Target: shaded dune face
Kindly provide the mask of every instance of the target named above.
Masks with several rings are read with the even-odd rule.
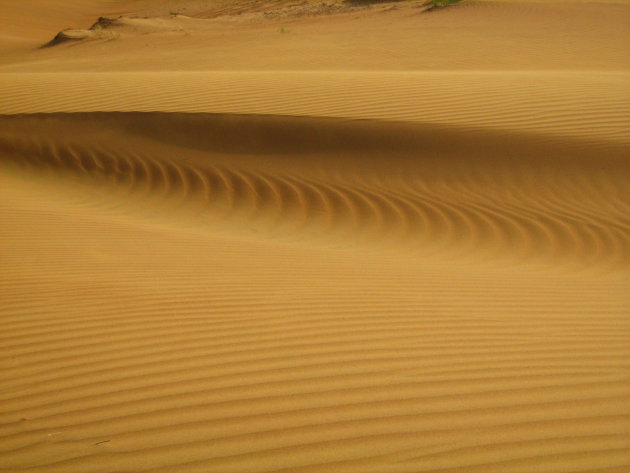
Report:
[[[310,243],[350,240],[359,245],[377,245],[381,250],[428,256],[454,252],[469,258],[496,253],[518,259],[558,259],[583,265],[594,263],[620,267],[627,263],[629,248],[627,236],[630,225],[628,202],[623,198],[630,169],[625,145],[580,140],[544,138],[529,134],[367,120],[281,117],[277,116],[113,112],[62,114],[22,115],[1,118],[0,147],[4,161],[112,187],[137,207],[167,217],[169,212],[186,211],[199,223],[221,220],[245,229],[252,226],[272,237],[309,238]]]

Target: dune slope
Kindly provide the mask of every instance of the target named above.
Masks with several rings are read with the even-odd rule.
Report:
[[[139,0],[84,3],[58,0],[72,12],[70,27],[90,27],[81,19],[114,11],[125,17],[109,37],[39,49],[62,15],[11,26],[24,41],[0,40],[0,118],[0,472],[176,472],[359,472],[386,473],[439,472],[624,472],[630,470],[630,322],[629,316],[630,182],[630,73],[625,50],[609,40],[623,36],[622,21],[630,11],[622,2],[479,1],[427,14],[412,1],[324,13],[284,2],[179,2],[180,15],[167,15],[176,2]],[[347,47],[351,31],[374,32],[373,42]],[[581,30],[580,42],[543,51],[530,38],[558,46]],[[458,31],[472,52],[451,49]],[[435,47],[415,48],[425,38],[436,38]],[[44,15],[43,1],[28,0],[27,4]],[[15,5],[10,13],[18,20],[25,13]],[[484,52],[471,46],[495,44]]]
[[[627,163],[619,149],[563,140],[560,144],[524,136],[518,152],[510,151],[514,136],[378,122],[192,114],[94,113],[15,116],[3,119],[3,244],[5,268],[3,352],[6,356],[2,439],[4,472],[18,467],[33,471],[430,471],[563,471],[568,463],[595,468],[626,465],[628,384],[626,303],[629,213],[623,199]]]

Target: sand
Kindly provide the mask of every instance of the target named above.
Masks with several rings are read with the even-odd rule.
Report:
[[[469,0],[438,10],[419,0],[359,5],[339,1],[169,0],[21,0],[0,6],[0,472],[154,472],[543,473],[630,472],[630,48],[630,4],[620,0]],[[48,43],[65,29],[67,40]]]

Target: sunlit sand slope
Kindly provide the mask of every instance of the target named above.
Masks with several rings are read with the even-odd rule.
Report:
[[[151,224],[135,217],[123,201],[114,208],[85,193],[60,189],[58,184],[4,172],[2,179],[3,316],[2,471],[351,471],[623,471],[628,462],[628,326],[624,291],[627,281],[621,276],[555,269],[546,272],[521,267],[441,262],[394,260],[369,250],[359,255],[346,250],[265,243],[251,235],[240,238],[217,231],[186,230],[180,225]]]
[[[630,69],[630,51],[627,45],[630,28],[630,6],[626,0],[566,0],[544,1],[518,0],[465,0],[455,7],[429,12],[422,7],[423,0],[376,3],[367,8],[354,8],[347,13],[326,14],[326,7],[317,15],[310,10],[325,3],[347,8],[349,3],[342,0],[317,1],[245,0],[236,3],[249,4],[249,9],[232,8],[235,2],[220,0],[130,0],[107,5],[76,0],[55,0],[78,5],[69,12],[59,8],[53,15],[48,7],[43,16],[48,26],[36,36],[26,27],[34,20],[29,16],[20,21],[9,20],[8,31],[23,29],[22,35],[30,38],[31,50],[22,50],[20,56],[0,57],[0,69],[23,72],[185,70],[394,70],[398,71],[483,70],[564,70],[617,71]],[[92,40],[43,49],[36,48],[52,39],[57,31],[67,28],[88,28],[102,15],[117,18],[116,23],[100,31]],[[77,15],[89,10],[93,16],[79,21]],[[299,11],[289,14],[282,8],[292,4]],[[51,5],[51,0],[38,0],[40,4]],[[36,0],[13,2],[19,6]]]
[[[630,72],[583,72],[567,71],[545,72],[510,71],[458,72],[350,72],[338,71],[316,72],[283,71],[269,72],[239,72],[35,73],[7,73],[0,75],[0,83],[5,93],[0,109],[3,114],[104,111],[164,111],[309,116],[390,120],[531,132],[542,135],[575,136],[588,139],[630,142]]]

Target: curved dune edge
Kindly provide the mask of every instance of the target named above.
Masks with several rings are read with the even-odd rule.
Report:
[[[112,111],[149,111],[280,115],[387,120],[530,132],[552,137],[574,137],[630,143],[627,125],[630,121],[629,74],[625,72],[571,71],[466,71],[397,72],[335,71],[302,72],[292,71],[257,72],[182,72],[50,73],[4,73],[0,75],[3,97],[0,107],[0,114]]]
[[[234,225],[286,238],[362,247],[367,245],[405,254],[483,260],[492,255],[507,255],[518,260],[558,259],[583,265],[625,266],[629,253],[630,210],[622,198],[630,164],[624,158],[628,148],[578,140],[557,142],[526,134],[506,136],[502,133],[413,124],[309,118],[199,114],[113,113],[19,115],[1,118],[0,147],[3,159],[37,170],[75,175],[114,190],[120,195],[107,204],[116,208],[120,199],[132,201],[152,215],[196,215],[199,223]]]

